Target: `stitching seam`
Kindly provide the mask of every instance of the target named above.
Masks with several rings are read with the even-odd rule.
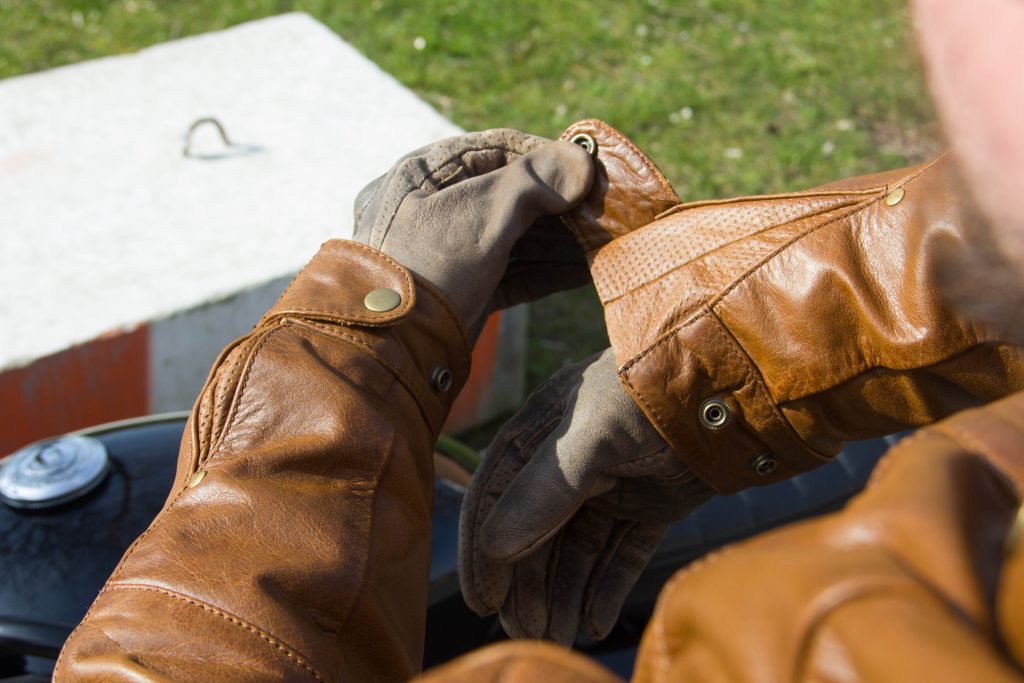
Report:
[[[703,200],[683,203],[669,209],[659,215],[657,219],[665,218],[675,214],[693,209],[727,205],[735,203],[746,203],[765,200],[792,199],[802,199],[837,196],[842,197],[858,197],[872,195],[884,191],[886,186],[880,185],[854,190],[834,190],[808,191],[759,195],[746,195],[728,198]]]
[[[658,181],[660,185],[678,200],[678,195],[665,177],[655,165],[648,155],[641,151],[630,139],[599,119],[587,119],[573,126],[566,134],[571,138],[573,132],[591,125],[598,128],[626,146],[637,155],[642,165],[652,173]],[[569,139],[564,134],[563,139]]]
[[[211,444],[210,448],[205,457],[200,457],[199,468],[209,461],[214,453],[220,448],[228,434],[235,425],[235,419],[251,374],[252,369],[258,354],[272,334],[278,330],[271,329],[262,333],[262,338],[253,346],[244,362],[244,373],[240,384],[233,397],[221,432]]]
[[[402,284],[403,304],[387,316],[368,316],[355,313],[350,314],[346,313],[339,317],[344,320],[353,319],[371,324],[384,325],[397,319],[408,313],[412,306],[414,289],[413,278],[408,269],[383,252],[362,243],[350,240],[332,240],[340,252],[350,248],[355,248],[366,252],[375,259],[379,258],[389,265],[393,267]],[[314,256],[303,268],[286,288],[275,304],[260,323],[267,324],[280,317],[285,316],[294,311],[305,312],[320,312],[327,316],[336,315],[320,309],[298,308],[290,308],[283,310],[277,310],[285,296],[295,283],[316,257]]]
[[[754,381],[755,392],[765,397],[773,415],[782,427],[788,430],[792,437],[808,451],[825,462],[830,462],[832,458],[817,451],[808,444],[799,434],[782,412],[778,404],[768,388],[763,376],[752,360],[743,348],[739,341],[731,332],[715,311],[710,312],[712,318],[731,345],[733,354],[737,356],[746,368],[749,375]]]
[[[678,331],[695,323],[711,312],[712,307],[727,296],[741,284],[770,261],[792,246],[797,242],[822,229],[830,226],[878,202],[883,198],[885,194],[881,193],[872,200],[859,204],[853,205],[849,211],[807,232],[797,236],[792,240],[781,246],[757,263],[720,293],[704,304],[694,317],[664,332],[646,349],[622,366],[623,371],[627,369],[655,348],[672,338]],[[934,160],[922,169],[889,187],[904,186],[938,163],[946,157],[948,153]]]
[[[307,660],[286,644],[262,630],[231,614],[206,603],[173,591],[144,585],[126,584],[107,585],[100,593],[100,595],[118,590],[134,590],[152,592],[177,600],[211,613],[257,636],[266,642],[298,666],[305,670],[317,681],[324,681],[323,677],[311,666]]]
[[[435,421],[427,412],[425,406],[432,402],[403,371],[375,351],[374,347],[367,342],[345,332],[341,329],[330,327],[310,320],[292,319],[284,319],[281,323],[282,327],[289,326],[302,327],[334,339],[338,339],[357,346],[392,373],[414,398],[424,418],[433,430]]]
[[[828,208],[805,215],[793,220],[770,224],[759,230],[742,235],[718,245],[706,251],[675,265],[671,268],[608,299],[602,299],[602,304],[607,305],[632,295],[653,285],[701,259],[751,238],[779,228],[785,225],[805,221],[811,221],[832,212],[847,210],[854,206],[854,211],[849,211],[838,217],[841,219],[847,217],[866,207],[853,204],[846,204],[835,207]],[[758,263],[755,268],[759,267],[778,254],[787,247],[793,245],[791,241],[766,256],[765,260]],[[809,231],[799,235],[794,239],[799,239],[813,232],[818,228],[814,228]],[[818,227],[833,223],[833,219]],[[735,287],[737,283],[733,283],[730,288]]]

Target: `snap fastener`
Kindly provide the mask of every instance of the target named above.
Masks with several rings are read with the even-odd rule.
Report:
[[[207,470],[199,470],[192,476],[189,482],[188,487],[193,488],[203,481],[207,474]]]
[[[699,411],[699,418],[704,427],[713,430],[717,430],[723,428],[731,421],[732,413],[731,409],[726,401],[721,398],[716,397],[708,399],[701,404]]]
[[[770,474],[777,468],[777,461],[771,453],[765,453],[755,458],[751,465],[757,475],[764,476]]]
[[[891,190],[885,197],[885,203],[889,206],[894,206],[901,202],[906,193],[902,186]]]
[[[387,288],[380,288],[369,292],[364,299],[364,304],[367,309],[376,312],[388,312],[398,307],[402,301],[401,296],[397,291]]]
[[[592,156],[596,155],[597,149],[597,143],[593,136],[586,133],[578,133],[571,138],[570,142],[578,145],[582,147]]]
[[[432,388],[438,393],[442,393],[448,391],[452,385],[453,379],[452,374],[449,369],[439,366],[433,369],[430,380]]]

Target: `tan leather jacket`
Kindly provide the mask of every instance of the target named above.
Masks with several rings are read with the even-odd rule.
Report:
[[[328,242],[255,329],[221,354],[197,403],[183,442],[174,489],[153,525],[134,543],[65,647],[55,673],[56,680],[404,680],[417,672],[421,658],[428,568],[433,441],[469,367],[465,334],[438,293],[391,259],[360,244]],[[798,194],[683,206],[637,148],[612,131],[591,127],[606,175],[571,224],[588,249],[625,383],[656,425],[711,485],[724,492],[790,475],[824,461],[844,441],[925,423],[1022,388],[1021,353],[956,317],[936,294],[939,243],[969,250],[960,228],[967,215],[947,161]],[[999,554],[1024,481],[1018,450],[1024,412],[1016,400],[918,436],[893,463],[928,461],[929,467],[890,467],[866,500],[835,519],[773,534],[685,572],[668,586],[642,645],[640,680],[713,680],[854,679],[892,671],[889,642],[918,661],[922,652],[940,650],[938,673],[953,677],[952,659],[1009,677],[1024,648],[1024,624],[1010,605],[1024,603],[1021,553]],[[515,644],[484,651],[432,674],[438,680],[539,680],[613,680],[598,667],[551,646]],[[385,314],[365,310],[363,295],[382,286],[400,291],[404,305]],[[434,390],[429,379],[438,366],[450,368],[456,380],[448,393]],[[723,409],[724,423],[709,419],[708,404]],[[898,187],[905,193],[898,202],[885,202]]]
[[[972,250],[965,231],[975,219],[948,156],[915,168],[856,178],[798,193],[683,204],[652,162],[621,134],[599,121],[582,121],[563,137],[587,136],[598,145],[598,185],[567,221],[587,252],[625,387],[688,465],[721,492],[790,476],[826,461],[844,442],[920,426],[1023,388],[1023,353],[987,325],[962,317],[942,296],[942,275],[952,263],[967,277]],[[840,513],[774,532],[708,556],[677,573],[664,589],[641,644],[634,681],[641,683],[695,681],[1024,681],[1024,393],[983,408],[965,411],[902,442],[878,465],[868,489]],[[508,643],[473,653],[422,677],[422,683],[619,680],[593,663],[553,645]],[[709,420],[708,406],[721,410]]]
[[[983,323],[960,315],[942,295],[944,272],[972,250],[964,229],[974,216],[949,155],[917,167],[846,180],[801,192],[679,204],[674,191],[649,159],[618,132],[600,121],[581,121],[566,132],[567,138],[587,133],[596,141],[599,163],[598,186],[567,221],[587,251],[623,383],[669,443],[706,482],[722,493],[789,477],[827,462],[846,441],[884,435],[925,424],[1024,388],[1024,354]],[[722,420],[707,420],[708,411],[718,407]]]
[[[839,682],[1018,683],[1024,680],[1024,523],[1020,510],[1024,484],[1024,393],[984,408],[965,412],[905,439],[880,461],[867,490],[839,513],[784,528],[712,554],[677,573],[664,588],[641,644],[633,683],[773,681]],[[519,641],[485,648],[423,675],[421,683],[613,682],[621,680],[585,658],[555,645]]]
[[[432,447],[452,401],[468,375],[469,355],[464,331],[440,294],[384,254],[355,242],[327,242],[250,334],[232,345],[218,359],[192,413],[181,448],[175,485],[162,511],[128,551],[63,650],[55,671],[55,680],[186,680],[403,681],[421,668],[430,550],[430,516],[433,492]],[[374,313],[363,305],[367,291],[386,287],[400,292],[403,304],[390,312]],[[436,367],[449,367],[455,380],[448,392],[436,392],[429,379]]]

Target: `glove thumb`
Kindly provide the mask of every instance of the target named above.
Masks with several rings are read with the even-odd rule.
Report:
[[[498,498],[480,529],[480,546],[484,554],[497,561],[514,561],[529,553],[557,533],[588,499],[611,489],[615,480],[606,473],[621,446],[630,450],[636,441],[621,428],[616,391],[621,392],[626,402],[632,401],[621,389],[615,371],[614,355],[608,350],[597,357],[578,366],[574,385],[565,395],[561,414],[545,416],[560,421],[535,448],[528,444],[518,445],[530,457]]]
[[[582,147],[566,142],[560,141],[543,144],[510,163],[495,170],[457,182],[423,199],[430,207],[424,207],[431,215],[458,216],[469,211],[475,214],[484,232],[481,240],[500,247],[504,259],[513,245],[539,217],[566,213],[579,203],[589,192],[594,176],[594,161]]]

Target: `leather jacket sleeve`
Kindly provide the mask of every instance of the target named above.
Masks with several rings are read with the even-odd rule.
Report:
[[[692,680],[887,681],[982,681],[1020,683],[1024,669],[1024,513],[1021,508],[1024,480],[1024,393],[993,404],[964,412],[902,440],[879,463],[866,490],[841,512],[769,533],[712,554],[677,573],[664,587],[641,646],[633,683],[663,683]]]
[[[926,424],[1024,388],[1024,354],[986,323],[960,315],[943,294],[949,262],[970,273],[970,226],[977,221],[949,155],[916,167],[851,179],[801,192],[681,204],[669,184],[637,147],[602,121],[583,121],[570,128],[563,137],[590,136],[597,146],[598,177],[590,196],[566,220],[585,250],[602,303],[622,382],[654,425],[689,466],[715,490],[726,493],[783,479],[830,460],[846,441],[884,435]]]
[[[837,513],[786,527],[713,553],[678,572],[664,587],[640,645],[632,683],[673,683],[679,681],[870,681],[874,683],[910,681],[1020,683],[1024,678],[1024,512],[1021,507],[1024,483],[1024,393],[963,413],[921,431],[898,444],[878,465],[866,490]],[[421,683],[523,683],[541,680],[603,683],[620,680],[579,655],[553,645],[515,641],[476,652],[422,675]]]
[[[1021,352],[985,325],[962,317],[941,295],[947,259],[959,260],[961,277],[985,277],[984,271],[970,268],[972,213],[948,156],[919,167],[859,178],[796,193],[682,204],[656,167],[632,143],[602,122],[586,120],[568,129],[566,139],[588,134],[596,144],[600,171],[594,191],[567,221],[587,252],[624,384],[683,460],[722,492],[776,480],[825,461],[847,440],[890,433],[959,413],[904,439],[878,466],[869,487],[840,513],[788,527],[709,555],[677,573],[664,588],[642,641],[634,676],[635,683],[699,680],[1020,681],[1024,662],[1024,449],[1024,393],[981,408],[957,411],[1019,391],[1024,381]],[[557,680],[558,672],[573,671],[573,681],[606,681],[611,676],[568,650],[519,642],[493,646],[423,675],[422,683]],[[724,404],[725,424],[710,424],[701,407]],[[776,462],[771,470],[754,468],[762,454]]]
[[[433,288],[381,252],[353,242],[327,242],[252,332],[229,347],[218,359],[193,410],[181,448],[174,488],[158,517],[127,551],[85,618],[66,643],[54,673],[56,681],[271,680],[406,680],[421,667],[430,549],[430,516],[433,492],[432,447],[451,402],[468,374],[469,356],[465,333],[447,304]],[[400,293],[401,303],[391,311],[372,312],[363,305],[366,293],[383,287]],[[432,386],[431,375],[438,368],[447,368],[455,378],[447,392]]]

